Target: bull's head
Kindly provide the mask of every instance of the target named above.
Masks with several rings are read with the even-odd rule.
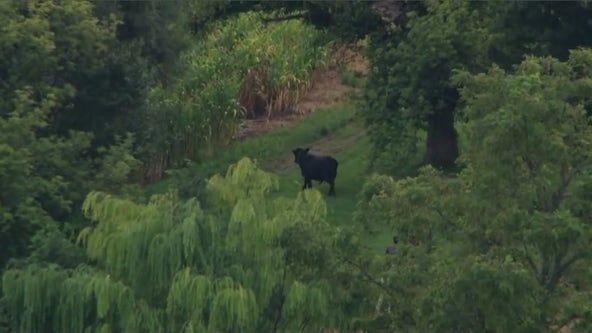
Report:
[[[291,151],[294,153],[294,162],[298,164],[302,161],[305,156],[307,155],[310,148],[301,148],[299,147]]]

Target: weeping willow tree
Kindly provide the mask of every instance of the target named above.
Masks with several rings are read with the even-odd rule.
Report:
[[[321,194],[315,190],[302,191],[293,199],[277,197],[273,193],[279,187],[277,178],[258,169],[252,161],[246,158],[229,168],[226,176],[216,175],[209,180],[207,202],[203,205],[195,199],[182,202],[172,193],[154,197],[146,204],[139,204],[100,192],[89,193],[82,210],[96,224],[82,231],[78,239],[95,265],[69,270],[56,266],[34,266],[9,270],[4,274],[2,284],[13,332],[287,332],[318,331],[323,327],[346,327],[348,311],[342,308],[351,303],[345,300],[348,295],[344,285],[334,282],[339,266],[333,254],[340,233],[325,222],[326,207]]]

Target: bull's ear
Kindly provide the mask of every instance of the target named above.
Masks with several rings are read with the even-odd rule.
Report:
[[[305,149],[303,150],[306,152],[308,152],[310,148],[308,147]]]

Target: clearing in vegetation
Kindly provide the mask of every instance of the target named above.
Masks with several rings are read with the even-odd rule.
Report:
[[[238,139],[227,148],[216,152],[209,159],[190,168],[204,180],[215,173],[223,173],[229,165],[235,163],[246,156],[256,161],[263,170],[279,175],[280,184],[279,195],[294,197],[302,188],[303,178],[290,150],[298,147],[310,147],[311,153],[319,155],[331,155],[339,161],[338,173],[335,184],[336,197],[326,196],[330,185],[313,181],[313,189],[319,190],[327,200],[329,222],[335,225],[351,224],[359,193],[369,172],[368,155],[371,146],[362,123],[356,116],[356,109],[350,97],[355,93],[366,70],[364,62],[360,54],[349,54],[348,60],[341,72],[335,67],[317,73],[309,91],[303,95],[296,107],[305,112],[280,116],[270,120],[258,118],[247,119]],[[175,177],[170,177],[145,188],[151,194],[162,192],[168,188],[177,186]],[[382,252],[392,236],[388,233],[368,240],[369,245],[378,252]]]

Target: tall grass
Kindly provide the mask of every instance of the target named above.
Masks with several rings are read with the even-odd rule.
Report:
[[[240,98],[241,105],[245,107],[248,116],[255,117],[264,114],[267,118],[271,118],[283,111],[291,111],[298,101],[299,97],[311,87],[313,70],[327,65],[329,48],[321,33],[299,20],[294,20],[271,25],[259,26],[253,30],[242,46],[246,48],[245,52],[253,52],[256,64],[250,67],[241,87]],[[263,101],[262,105],[258,105],[257,101]]]
[[[168,86],[158,85],[150,91],[147,101],[145,139],[147,148],[146,153],[150,158],[145,172],[150,172],[150,182],[159,179],[165,168],[176,166],[188,159],[195,161],[210,155],[218,147],[228,144],[238,131],[238,126],[243,118],[264,115],[269,118],[283,111],[293,109],[299,98],[310,86],[313,71],[326,63],[330,47],[322,33],[298,20],[264,25],[257,13],[244,13],[234,17],[213,23],[208,29],[209,33],[197,41],[193,49],[180,56],[180,74],[178,80]]]

